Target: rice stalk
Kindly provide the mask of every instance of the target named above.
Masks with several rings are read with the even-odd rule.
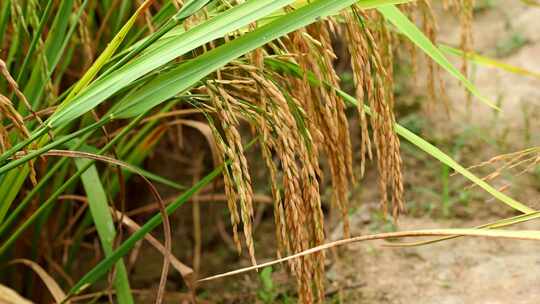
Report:
[[[32,222],[46,223],[57,197],[76,197],[78,179],[94,162],[79,167],[73,176],[65,159],[78,153],[67,155],[62,146],[74,140],[82,145],[89,142],[100,147],[98,155],[113,147],[118,158],[138,168],[171,127],[187,126],[201,129],[200,113],[211,122],[203,132],[207,140],[214,141],[217,169],[160,211],[168,214],[193,197],[194,193],[222,173],[235,246],[240,253],[244,242],[252,264],[257,267],[253,232],[254,192],[243,139],[245,125],[256,135],[267,171],[274,211],[278,258],[298,254],[298,259],[286,259],[297,284],[300,303],[324,302],[324,251],[302,254],[325,243],[323,204],[321,193],[327,177],[331,188],[331,210],[337,210],[342,218],[345,236],[349,235],[349,190],[356,181],[347,105],[334,64],[337,57],[333,42],[344,37],[350,55],[360,132],[360,178],[364,175],[368,160],[376,158],[381,209],[396,218],[404,211],[402,164],[399,139],[395,131],[408,135],[396,126],[394,91],[394,70],[403,37],[410,38],[409,53],[417,54],[412,45],[419,45],[434,61],[428,61],[428,91],[435,98],[439,71],[440,64],[473,91],[474,87],[436,52],[437,27],[430,0],[403,7],[404,14],[391,4],[405,1],[375,0],[357,2],[350,0],[280,1],[175,1],[168,3],[146,0],[137,9],[129,3],[117,1],[96,2],[68,0],[48,3],[56,15],[51,26],[47,10],[41,14],[36,3],[30,1],[27,7],[10,8],[21,20],[9,18],[9,35],[15,40],[1,71],[17,100],[0,95],[1,116],[11,123],[0,128],[1,165],[3,191],[20,178],[20,186],[14,186],[15,196],[6,200],[8,219],[0,222],[0,234],[9,238],[0,248],[0,254],[4,254]],[[85,275],[73,288],[70,295],[95,282],[161,221],[153,217],[115,250],[110,248],[105,260]],[[23,190],[26,176],[11,170],[32,161],[39,156],[63,156],[59,162],[43,163],[43,177],[27,195]],[[472,1],[444,1],[446,7],[458,7],[464,31],[470,31]],[[278,58],[301,68],[300,77],[275,70],[266,65],[268,58]],[[107,168],[103,180],[110,178],[115,182],[105,190],[114,198],[122,200],[125,181]],[[180,184],[136,169],[141,175],[177,189],[184,189]],[[94,131],[109,124],[119,131],[111,140]],[[8,229],[26,209],[31,215],[10,235]],[[76,219],[82,217],[85,209],[60,209],[62,215],[75,214]],[[34,211],[29,204],[34,197],[45,197],[45,203]],[[466,50],[472,42],[470,32],[463,32],[462,49]],[[40,57],[18,62],[26,49]],[[49,195],[44,184],[51,180],[60,186]],[[421,24],[423,32],[407,22],[406,14]],[[512,160],[510,167],[531,163],[531,159]],[[48,108],[55,112],[42,125],[41,116]],[[19,192],[25,197],[12,209],[11,202]],[[68,224],[84,232],[87,226],[66,220]],[[178,132],[171,135],[171,143],[181,145]],[[61,232],[62,239],[71,237],[69,228]],[[165,284],[162,278],[158,300],[162,298]],[[12,79],[7,67],[16,72],[17,82]],[[133,119],[124,133],[124,119]],[[43,137],[49,130],[56,135],[47,140]],[[82,241],[83,233],[73,237],[74,243]],[[67,47],[79,44],[84,48],[74,51]],[[432,149],[442,162],[449,160]],[[35,11],[26,16],[22,13],[26,8]],[[142,120],[156,105],[160,108]],[[157,123],[167,117],[175,120]],[[366,9],[380,6],[379,11]]]
[[[224,133],[223,137],[219,134],[216,128],[214,128],[214,138],[220,138],[216,142],[217,146],[225,157],[232,160],[231,165],[226,167],[225,183],[227,195],[230,195],[228,203],[233,225],[233,231],[236,247],[241,252],[241,246],[238,235],[237,226],[242,223],[246,243],[251,260],[254,265],[256,264],[252,231],[253,209],[253,194],[247,161],[244,154],[242,141],[238,129],[238,121],[232,109],[231,103],[234,103],[234,98],[221,88],[209,83],[208,88],[208,92],[214,106],[222,129]]]
[[[350,32],[357,29],[356,39],[349,33],[349,39],[354,39],[349,43],[357,41],[362,46],[362,50],[351,50],[351,59],[356,63],[352,65],[356,80],[363,83],[357,84],[356,95],[359,101],[365,100],[378,115],[371,116],[371,124],[373,131],[373,145],[376,151],[379,176],[379,185],[381,196],[381,203],[382,211],[387,214],[389,200],[392,204],[392,214],[396,219],[400,212],[404,211],[401,165],[401,159],[399,151],[399,140],[392,127],[395,122],[393,110],[394,105],[393,92],[393,73],[392,68],[393,40],[392,36],[388,31],[382,18],[376,14],[366,14],[356,9],[354,17],[348,17]],[[373,23],[377,28],[378,35],[374,35],[373,30],[368,27],[367,23]],[[365,116],[363,104],[358,103],[360,117]],[[367,123],[362,123],[362,135],[367,137]],[[368,150],[372,143],[363,140],[363,146],[369,147],[360,149]]]

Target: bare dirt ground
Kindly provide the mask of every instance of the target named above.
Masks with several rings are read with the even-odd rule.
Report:
[[[341,254],[341,258],[329,270],[329,279],[344,288],[361,285],[363,287],[344,291],[342,295],[343,303],[442,303],[449,304],[472,303],[537,303],[540,296],[540,291],[537,287],[540,283],[540,257],[538,253],[540,244],[528,241],[507,241],[478,238],[460,238],[420,247],[402,248],[384,248],[384,241],[351,245]],[[430,227],[461,227],[483,223],[482,221],[444,220],[432,220],[424,218],[405,218],[400,221],[400,230],[424,229]],[[540,229],[539,223],[528,223],[519,227],[523,229]],[[368,233],[363,225],[357,225],[353,230],[354,234]]]
[[[540,71],[540,8],[523,5],[520,1],[512,1],[495,0],[482,2],[493,3],[476,12],[473,27],[474,50],[480,54],[494,58],[502,62],[524,68],[536,72]],[[503,127],[517,134],[524,132],[524,115],[538,116],[540,103],[539,79],[510,73],[499,69],[476,66],[469,76],[481,92],[492,101],[499,104],[502,110],[498,117],[498,127]],[[446,121],[441,125],[453,127],[461,125],[464,117],[470,116],[470,120],[476,124],[490,124],[494,112],[477,100],[473,100],[471,111],[466,110],[463,91],[457,81],[445,81],[454,112],[450,123]],[[443,13],[439,19],[439,36],[443,42],[453,45],[459,45],[460,30],[456,18],[450,18],[451,14]],[[515,141],[513,147],[525,146],[524,142]],[[540,122],[538,120],[531,122],[537,127]],[[454,61],[457,65],[461,64],[459,59]],[[535,139],[540,138],[535,133]],[[446,75],[445,79],[451,79]]]

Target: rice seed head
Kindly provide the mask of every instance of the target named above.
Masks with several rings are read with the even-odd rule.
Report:
[[[24,120],[22,116],[15,108],[12,103],[10,99],[0,93],[0,112],[5,116],[10,119],[15,127],[21,135],[21,136],[26,138],[30,137],[30,133],[24,124]],[[33,185],[37,185],[37,174],[34,165],[34,161],[29,161],[30,173],[30,179]],[[7,131],[3,128],[6,134],[7,140],[2,140],[4,145],[9,144],[9,136],[7,135]]]
[[[351,66],[353,73],[353,80],[355,87],[355,93],[358,103],[357,109],[359,116],[359,123],[361,132],[360,145],[360,177],[364,177],[366,158],[372,159],[371,144],[368,127],[368,121],[364,105],[364,101],[366,94],[364,86],[366,79],[370,76],[366,67],[368,63],[368,46],[364,35],[361,31],[362,29],[355,19],[358,14],[358,8],[354,5],[351,12],[346,11],[342,13],[345,21],[345,36],[347,40],[347,45],[349,53],[351,57]]]
[[[217,144],[227,157],[231,160],[229,168],[226,175],[226,187],[230,193],[235,192],[228,206],[233,209],[237,208],[237,200],[239,204],[240,214],[233,214],[233,226],[237,226],[241,220],[243,227],[244,237],[246,244],[252,263],[256,266],[255,252],[252,233],[253,209],[253,193],[249,171],[243,148],[243,146],[238,128],[238,122],[231,103],[235,102],[234,98],[218,85],[209,84],[209,93],[224,135],[223,140],[219,140]],[[237,234],[235,237],[237,248],[240,247]],[[237,233],[237,228],[233,228],[236,235]],[[231,210],[232,215],[235,210]]]
[[[278,191],[273,190],[275,203],[274,207],[277,239],[281,245],[280,254],[291,254],[305,250],[316,244],[322,244],[324,240],[323,218],[318,181],[318,159],[313,157],[310,153],[314,147],[309,129],[301,131],[303,125],[302,120],[306,125],[306,114],[301,109],[299,101],[295,98],[286,94],[279,84],[263,73],[252,71],[250,76],[256,80],[259,90],[258,106],[264,110],[264,116],[260,116],[258,126],[264,142],[263,153],[272,176],[277,177],[277,169],[281,170],[281,184],[283,188],[283,195]],[[324,255],[318,255],[311,257],[289,262],[289,264],[297,282],[299,294],[304,302],[310,303],[321,296],[323,289]],[[270,154],[275,154],[280,166],[275,167]],[[277,188],[277,178],[272,177],[276,180],[273,189]]]
[[[271,190],[273,198],[278,256],[293,254],[324,242],[324,220],[320,191],[324,171],[321,167],[321,158],[325,157],[333,191],[332,202],[342,214],[346,236],[348,232],[348,190],[353,179],[351,143],[344,102],[331,87],[339,88],[339,78],[334,68],[335,53],[332,44],[333,34],[344,33],[351,60],[356,97],[360,102],[357,110],[361,132],[360,163],[360,176],[364,174],[366,160],[376,157],[382,210],[396,218],[404,211],[402,165],[399,139],[394,131],[394,63],[397,45],[400,41],[378,12],[355,8],[342,13],[341,23],[325,19],[288,35],[252,52],[246,59],[233,62],[216,73],[216,79],[207,86],[212,104],[219,122],[219,129],[214,127],[222,154],[231,160],[224,177],[227,190],[236,243],[240,246],[237,225],[243,224],[244,237],[250,255],[254,257],[250,224],[253,214],[251,181],[241,143],[239,129],[240,119],[249,121],[253,131],[259,134],[262,156],[269,172]],[[297,281],[300,303],[321,302],[324,298],[324,254],[319,254],[289,261],[289,266]],[[437,32],[436,23],[430,1],[423,0],[413,5],[405,6],[406,13],[420,21],[427,36],[435,42]],[[279,56],[298,64],[305,73],[300,78],[280,74],[264,67],[267,56]],[[428,67],[428,83],[430,94],[434,97],[438,79],[440,90],[445,89],[434,64]],[[308,79],[308,75],[321,81],[331,86],[313,86]],[[364,105],[369,105],[373,114],[368,118]],[[462,5],[454,1],[446,1],[445,5]],[[417,54],[411,46],[408,51]]]
[[[6,79],[8,84],[11,89],[23,104],[26,108],[40,124],[43,124],[43,122],[39,116],[33,111],[32,107],[26,97],[20,89],[17,83],[10,73],[5,62],[6,61],[4,61],[0,59],[0,74]]]
[[[377,14],[367,13],[354,8],[351,13],[344,16],[346,30],[355,82],[357,98],[361,101],[366,100],[374,113],[371,117],[370,122],[373,132],[373,144],[377,158],[377,165],[379,176],[379,187],[381,194],[381,207],[385,215],[388,210],[388,203],[392,202],[392,213],[395,218],[404,210],[402,177],[401,168],[402,164],[399,149],[399,139],[392,128],[396,121],[393,112],[394,103],[393,86],[393,56],[395,39],[388,29],[382,17]],[[359,102],[359,110],[363,138],[369,138],[364,114],[363,104]],[[361,152],[370,151],[371,142],[363,139]]]

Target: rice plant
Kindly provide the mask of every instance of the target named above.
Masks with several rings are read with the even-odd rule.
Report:
[[[325,298],[324,250],[338,244],[326,243],[325,216],[321,199],[322,181],[328,179],[331,189],[331,208],[340,214],[348,238],[349,192],[353,184],[360,183],[368,162],[373,161],[377,168],[381,211],[396,220],[405,210],[400,140],[407,140],[522,215],[478,228],[497,228],[539,217],[535,210],[499,191],[422,138],[396,123],[394,89],[394,66],[400,53],[428,58],[427,89],[436,107],[445,110],[444,90],[439,73],[450,73],[475,101],[497,109],[466,76],[469,61],[498,64],[471,52],[472,0],[442,1],[447,13],[456,15],[462,22],[461,46],[438,46],[436,24],[430,1],[394,0],[175,0],[171,1],[3,0],[0,5],[0,252],[1,264],[0,281],[35,301],[74,302],[88,300],[133,303],[135,294],[130,285],[130,251],[144,239],[159,250],[164,260],[154,302],[161,303],[170,288],[166,288],[170,267],[181,274],[196,301],[197,272],[171,254],[172,239],[170,215],[181,211],[184,204],[197,199],[198,192],[220,182],[224,190],[234,246],[239,253],[246,250],[253,270],[276,262],[259,264],[253,238],[255,194],[252,179],[252,170],[265,170],[271,194],[275,227],[277,261],[284,262],[295,279],[299,303],[323,302]],[[196,179],[191,187],[144,169],[145,160],[164,142],[180,143],[167,137],[178,127],[195,129],[207,138],[214,168]],[[412,236],[480,236],[540,240],[540,232],[472,229],[402,232],[346,239],[341,242]],[[139,224],[128,215],[134,208],[129,180],[138,179],[155,202],[155,215]],[[338,56],[347,56],[353,74],[354,92],[344,92],[334,63]],[[25,264],[45,283],[48,293],[40,292],[36,284],[24,284],[30,275],[18,275]],[[350,129],[360,128],[360,151],[352,149]],[[253,167],[246,155],[248,150],[257,150],[263,167]],[[177,191],[173,200],[163,199],[157,185]],[[360,124],[351,126],[346,111],[354,107]],[[461,69],[450,62],[445,53],[463,57]],[[347,46],[344,54],[337,54],[334,42],[340,40]],[[94,263],[80,263],[91,252],[98,260]],[[355,156],[359,156],[360,172],[353,170]],[[86,248],[95,241],[100,241],[97,250]],[[536,150],[523,152],[536,155]]]

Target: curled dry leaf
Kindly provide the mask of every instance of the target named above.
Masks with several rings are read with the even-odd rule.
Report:
[[[10,262],[10,264],[21,264],[25,265],[29,267],[38,275],[49,291],[54,298],[55,302],[60,303],[66,298],[66,295],[55,280],[38,264],[32,261],[25,259],[17,259]],[[67,301],[63,303],[70,303],[70,301]]]
[[[520,240],[540,241],[540,231],[535,230],[527,231],[495,230],[463,229],[433,229],[429,230],[418,230],[394,232],[360,236],[344,239],[317,246],[296,254],[257,265],[243,268],[205,278],[198,281],[203,282],[222,278],[243,273],[297,259],[336,247],[347,245],[358,242],[377,240],[412,237],[430,237],[437,236],[456,237],[460,236],[477,237],[496,238]]]
[[[170,264],[170,260],[168,257],[171,251],[171,230],[168,215],[165,210],[165,205],[158,191],[150,181],[135,167],[127,163],[111,157],[86,152],[67,150],[60,150],[52,149],[41,154],[44,156],[55,156],[75,158],[81,158],[90,159],[116,165],[128,170],[139,175],[146,184],[159,205],[163,221],[165,243],[164,260],[160,281],[158,289],[156,302],[160,303],[163,299],[165,291],[165,287]],[[21,153],[17,153],[16,156],[24,156],[28,152],[23,152]]]
[[[0,304],[32,304],[32,302],[20,296],[18,293],[4,285],[0,284]]]

